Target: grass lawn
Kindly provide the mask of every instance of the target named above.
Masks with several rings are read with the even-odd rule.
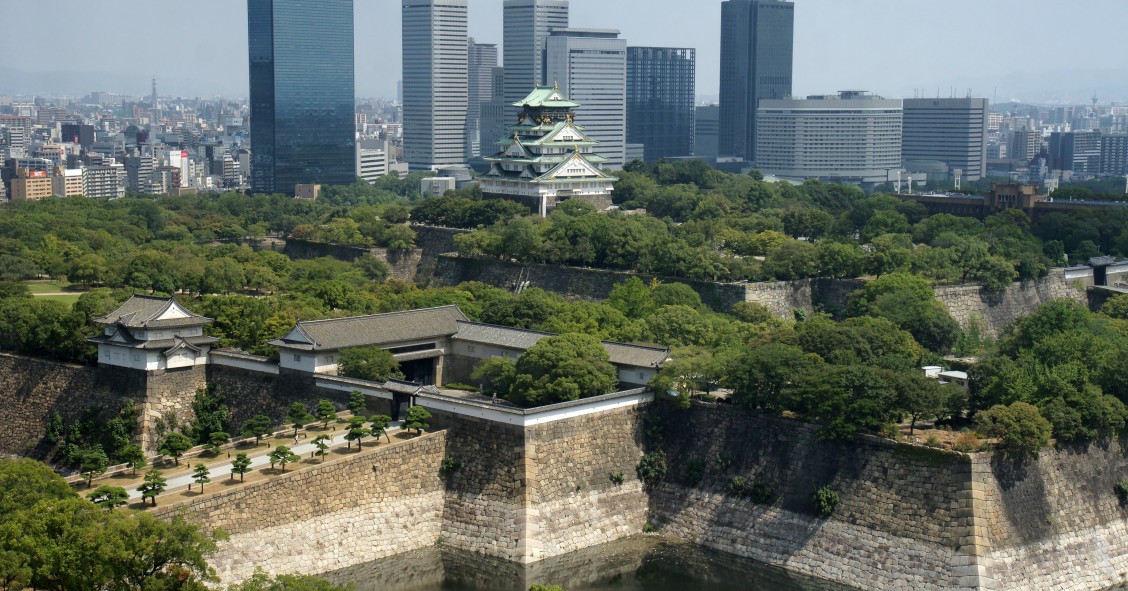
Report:
[[[78,287],[77,285],[73,286],[69,282],[54,280],[30,280],[21,282],[28,287],[30,293],[35,294],[71,291]]]
[[[64,295],[34,295],[33,297],[40,299],[51,300],[60,302],[71,307],[79,298],[81,294],[66,294]]]

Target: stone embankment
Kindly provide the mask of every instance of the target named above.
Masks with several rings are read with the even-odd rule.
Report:
[[[311,467],[223,493],[154,510],[155,515],[168,520],[178,514],[208,530],[220,528],[231,536],[209,560],[223,581],[240,581],[250,576],[256,566],[273,573],[322,573],[435,544],[439,537],[444,507],[444,484],[437,469],[447,449],[446,432],[438,432],[398,444],[377,447],[325,465]]]

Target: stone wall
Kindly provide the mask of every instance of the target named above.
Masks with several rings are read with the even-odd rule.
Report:
[[[738,409],[695,406],[689,413],[666,417],[663,449],[668,452],[669,476],[650,494],[650,514],[659,531],[714,548],[786,568],[790,571],[862,589],[899,589],[932,590],[968,588],[968,556],[962,540],[973,524],[965,499],[970,485],[971,465],[966,456],[904,446],[869,438],[846,444],[819,441],[813,426],[746,413]],[[761,505],[728,493],[727,488],[734,475],[765,483],[774,491],[774,501]],[[840,496],[840,503],[829,520],[816,515],[811,498],[816,488],[830,485]],[[694,485],[689,468],[696,461],[703,469],[701,480]]]
[[[452,286],[467,281],[480,281],[500,288],[513,290],[520,283],[548,291],[589,300],[602,300],[608,297],[613,287],[633,277],[637,277],[648,283],[655,278],[668,283],[683,283],[694,289],[701,297],[704,304],[717,311],[727,311],[736,303],[745,300],[745,285],[737,283],[717,283],[637,273],[631,273],[601,269],[518,263],[486,258],[471,258],[454,255],[440,255],[431,284],[439,286]]]
[[[288,410],[293,402],[304,402],[311,413],[321,399],[327,399],[335,403],[339,410],[347,408],[348,394],[340,391],[320,389],[314,386],[313,379],[310,375],[284,371],[282,375],[274,376],[236,368],[209,364],[207,372],[207,384],[222,395],[231,411],[229,423],[233,431],[237,431],[243,423],[258,414],[268,415],[277,426],[283,424]],[[371,410],[387,414],[388,408],[379,407]]]
[[[827,312],[838,318],[845,311],[850,293],[865,285],[862,280],[814,279],[797,281],[752,283],[746,285],[745,301],[758,303],[765,306],[772,314],[785,319],[793,319],[795,310],[801,310],[807,313],[818,311]]]
[[[155,372],[145,381],[145,395],[141,408],[140,418],[142,447],[148,451],[156,450],[160,446],[161,431],[158,427],[158,422],[163,420],[166,426],[179,425],[187,425],[196,419],[192,407],[197,391],[206,386],[206,366],[197,367]],[[104,367],[97,370],[102,373],[121,372],[122,370]],[[141,372],[129,372],[133,380],[143,380]]]
[[[531,523],[526,561],[536,561],[612,541],[642,532],[647,519],[647,496],[634,470],[643,454],[643,420],[645,408],[631,407],[588,416],[533,426],[526,431],[526,478],[530,484],[527,496]],[[613,474],[623,475],[624,482],[618,485],[611,480]]]
[[[1016,591],[1024,589],[1059,589],[1065,591],[1088,591],[1128,583],[1128,510],[1115,493],[1117,482],[1128,479],[1128,452],[1123,443],[1116,440],[1072,448],[1044,451],[1035,460],[1017,461],[978,453],[973,466],[977,527],[983,546],[983,589],[993,591]]]
[[[634,471],[642,452],[642,416],[640,408],[634,407],[522,428],[436,412],[431,427],[448,429],[448,455],[458,459],[462,467],[446,476],[447,490],[442,529],[445,546],[480,553],[516,562],[531,562],[640,533],[646,521],[647,500]],[[623,473],[626,482],[616,485],[610,478],[613,473]]]
[[[299,260],[329,257],[351,262],[366,254],[370,254],[382,260],[388,265],[389,277],[407,282],[414,282],[423,253],[419,247],[405,252],[393,251],[380,247],[360,247],[323,243],[290,238],[286,240],[283,253],[293,259]]]
[[[225,583],[246,579],[257,566],[273,573],[317,574],[363,563],[401,552],[434,545],[440,534],[443,511],[443,483],[438,470],[447,446],[446,432],[438,432],[391,446],[383,446],[354,454],[348,458],[240,487],[228,492],[155,510],[155,515],[166,520],[178,514],[208,530],[220,527],[231,536],[209,560]],[[209,486],[223,487],[218,480]]]
[[[1040,280],[1013,284],[1000,294],[986,294],[981,287],[972,285],[939,287],[935,289],[937,297],[962,328],[968,328],[973,318],[980,324],[981,336],[995,338],[1010,324],[1022,316],[1030,314],[1040,305],[1053,299],[1063,298],[1072,299],[1083,304],[1088,304],[1087,293],[1068,284],[1061,269],[1053,269],[1048,276]]]
[[[139,407],[144,403],[145,387],[138,373],[123,371],[105,371],[94,368],[53,362],[39,359],[0,354],[0,423],[5,426],[0,432],[0,455],[22,455],[42,459],[50,450],[42,441],[49,418],[57,412],[68,422],[78,419],[90,408],[100,407],[106,421],[118,412],[127,399],[132,399]]]

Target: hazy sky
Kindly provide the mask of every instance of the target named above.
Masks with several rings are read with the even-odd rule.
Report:
[[[965,95],[969,87],[976,96],[1045,101],[1078,100],[1098,92],[1102,99],[1128,101],[1128,37],[1121,32],[1128,15],[1127,0],[796,0],[794,92],[798,95],[832,92],[844,88],[866,89],[892,97],[912,96],[918,87],[928,95]],[[0,94],[102,90],[147,96],[150,76],[157,75],[162,94],[243,96],[247,93],[246,12],[244,0],[0,0],[0,15],[7,17],[0,40],[0,69],[0,79]],[[714,96],[718,93],[720,0],[571,0],[572,26],[619,28],[630,45],[694,47],[698,50],[698,95]],[[356,87],[359,95],[393,97],[400,74],[400,0],[356,0]],[[502,0],[470,0],[470,33],[480,42],[501,43]],[[70,76],[47,76],[43,73],[78,73]]]

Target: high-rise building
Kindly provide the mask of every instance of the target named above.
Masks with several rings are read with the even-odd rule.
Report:
[[[1096,174],[1100,171],[1101,157],[1101,134],[1097,132],[1054,132],[1050,134],[1049,143],[1049,169],[1059,171],[1070,171],[1075,174]]]
[[[1042,135],[1040,131],[1031,129],[1017,129],[1010,132],[1006,153],[1008,159],[1024,162],[1029,162],[1037,156],[1042,150]]]
[[[355,123],[353,0],[248,0],[249,67],[250,77],[251,186],[254,192],[292,194],[297,183],[348,184],[354,182],[355,148]]]
[[[44,170],[31,170],[18,167],[16,177],[11,180],[11,201],[37,201],[52,196],[52,180]]]
[[[617,30],[567,28],[553,30],[547,41],[546,65],[547,79],[571,100],[582,105],[576,113],[583,118],[585,134],[599,144],[599,154],[607,159],[606,166],[614,170],[622,167],[625,159],[626,127],[626,40],[620,38]]]
[[[833,96],[810,96],[805,99],[761,100],[757,120],[757,166],[763,173],[796,180],[812,178],[836,182],[867,184],[885,183],[890,177],[890,173],[901,169],[902,102],[866,94],[860,91],[845,91]]]
[[[511,106],[504,101],[504,68],[496,67],[491,70],[492,99],[482,104],[480,111],[480,147],[482,155],[489,155],[495,153],[499,148],[499,141],[505,134],[508,123],[507,115]]]
[[[361,142],[358,146],[356,164],[356,176],[370,183],[374,182],[389,172],[389,148],[387,140],[370,140]]]
[[[1118,176],[1128,174],[1128,135],[1122,134],[1102,135],[1101,140],[1101,147],[1100,174]]]
[[[513,105],[526,97],[529,89],[535,86],[551,84],[546,78],[545,57],[546,43],[552,29],[569,27],[569,0],[505,0],[503,4],[503,39],[504,87],[503,98],[507,107],[506,124],[513,124],[520,109]]]
[[[765,99],[786,99],[792,94],[793,35],[794,31],[794,4],[784,0],[726,0],[722,5],[721,43],[720,128],[720,151],[722,156],[735,156],[751,162],[756,161],[756,112],[759,101]]]
[[[930,171],[929,180],[947,180],[953,178],[957,170],[961,172],[961,180],[972,181],[981,179],[986,173],[987,123],[988,101],[984,98],[939,98],[935,99],[904,99],[903,104],[903,121],[902,154],[904,167],[912,171],[925,170]]]
[[[126,172],[124,166],[111,158],[105,158],[83,169],[83,195],[88,198],[95,199],[115,199],[124,197],[125,191]]]
[[[665,158],[689,156],[693,154],[696,50],[691,48],[627,47],[627,142],[645,145],[644,153],[646,161],[657,161]]]
[[[482,106],[493,99],[492,71],[498,66],[498,52],[496,44],[486,44],[476,43],[473,38],[468,38],[468,90],[466,136],[466,144],[468,148],[467,159],[480,156],[483,152],[492,153],[492,149],[481,150],[481,117]]]
[[[440,167],[466,163],[468,76],[467,0],[402,0],[403,94],[404,153],[411,170],[433,170]]]
[[[51,187],[52,195],[59,197],[65,197],[79,195],[83,195],[83,173],[82,169],[68,169],[61,166],[56,168],[54,176],[51,179]]]
[[[716,159],[719,155],[719,120],[720,110],[718,105],[702,105],[695,108],[694,133],[694,156],[703,159]]]

